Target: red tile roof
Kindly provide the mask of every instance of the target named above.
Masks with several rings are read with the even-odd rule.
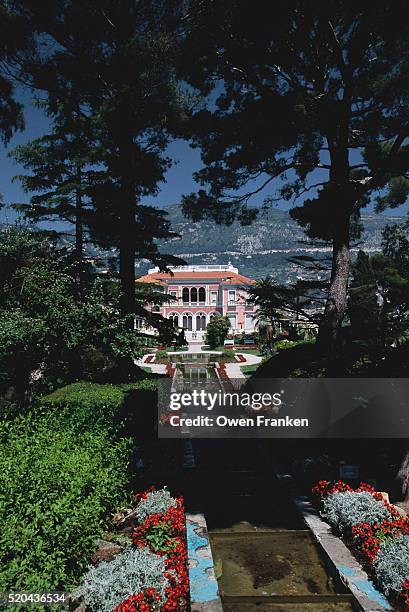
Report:
[[[137,282],[147,283],[164,284],[163,281],[168,280],[183,280],[216,279],[220,280],[224,284],[242,284],[247,285],[256,283],[255,281],[243,275],[229,271],[196,271],[192,272],[184,271],[174,271],[173,274],[162,272],[158,272],[146,275],[143,276],[137,279]]]

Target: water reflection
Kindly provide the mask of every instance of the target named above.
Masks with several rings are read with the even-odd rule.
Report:
[[[204,390],[218,389],[220,385],[218,378],[216,374],[214,364],[203,365],[195,364],[177,364],[173,384],[173,389],[176,391],[190,391],[193,389],[206,389]]]
[[[217,360],[220,355],[216,353],[212,353],[187,353],[173,354],[169,354],[170,361],[174,363],[183,363],[196,364],[200,363],[207,364],[217,361]]]

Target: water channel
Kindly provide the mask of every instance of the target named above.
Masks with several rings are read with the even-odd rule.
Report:
[[[194,466],[185,472],[184,492],[188,508],[205,513],[210,541],[224,612],[309,612],[347,612],[355,609],[352,596],[346,593],[342,586],[333,581],[320,550],[302,521],[292,502],[289,489],[275,474],[269,457],[274,455],[273,441],[246,439],[191,439],[188,444],[194,457]],[[219,390],[221,385],[215,371],[216,354],[194,353],[171,356],[176,365],[174,384],[179,391],[197,389]]]

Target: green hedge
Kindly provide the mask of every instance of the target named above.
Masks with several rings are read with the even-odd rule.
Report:
[[[222,361],[228,363],[232,363],[237,361],[236,358],[236,354],[234,350],[233,349],[229,349],[223,348],[221,352],[223,354],[219,355],[215,355],[215,360],[218,361]]]
[[[120,386],[108,385],[81,382],[69,385],[58,390],[42,399],[34,409],[36,416],[43,415],[52,422],[57,421],[58,425],[75,426],[80,432],[85,429],[100,430],[115,432],[119,427],[118,416],[127,392]]]
[[[0,494],[1,498],[0,511],[1,528],[0,535],[0,591],[9,589],[42,590],[67,590],[73,586],[86,567],[96,539],[103,534],[112,512],[127,501],[130,474],[129,469],[133,440],[120,437],[121,422],[119,415],[128,391],[139,389],[154,390],[153,381],[143,381],[135,385],[114,386],[79,383],[60,389],[43,400],[27,415],[0,424]]]
[[[273,348],[277,351],[290,349],[294,348],[298,346],[315,344],[315,339],[311,340],[294,340],[296,341],[282,340],[278,341],[275,343]]]

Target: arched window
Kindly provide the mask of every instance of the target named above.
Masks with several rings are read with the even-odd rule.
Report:
[[[182,300],[184,304],[188,304],[189,302],[189,289],[185,287],[182,292]]]
[[[205,331],[206,327],[206,315],[202,313],[198,313],[196,316],[196,331]]]
[[[183,329],[188,331],[192,331],[192,315],[188,313],[185,313],[182,318]]]
[[[170,318],[169,319],[175,328],[177,328],[179,325],[179,317],[177,313],[171,313],[168,318]]]
[[[206,293],[205,288],[201,287],[200,287],[198,291],[199,303],[201,304],[205,304],[206,298]]]
[[[197,290],[194,286],[191,290],[191,303],[197,303]]]

